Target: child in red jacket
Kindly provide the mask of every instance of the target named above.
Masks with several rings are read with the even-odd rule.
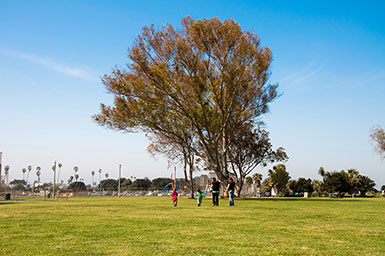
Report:
[[[176,207],[177,205],[178,198],[178,194],[175,189],[174,189],[171,195],[173,202],[173,206]]]

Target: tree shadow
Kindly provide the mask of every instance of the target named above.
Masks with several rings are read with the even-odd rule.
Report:
[[[266,197],[264,198],[237,198],[237,200],[250,201],[301,201],[306,202],[304,201],[319,202],[342,202],[346,203],[355,202],[360,202],[362,198],[354,198],[356,199],[348,198],[294,198],[284,198],[286,197],[280,198],[270,197]]]

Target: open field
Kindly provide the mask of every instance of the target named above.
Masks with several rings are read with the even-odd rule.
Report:
[[[91,198],[72,198],[67,201],[46,201],[0,202],[0,255],[385,255],[385,200],[377,198],[369,199],[255,199],[236,199],[236,206],[231,208],[227,206],[227,200],[221,199],[219,207],[212,207],[209,199],[203,200],[203,207],[197,208],[195,200],[180,198],[178,207],[173,209],[170,197],[126,197],[122,198],[95,197]]]

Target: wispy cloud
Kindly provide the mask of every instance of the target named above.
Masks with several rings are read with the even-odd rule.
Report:
[[[299,86],[305,83],[309,83],[315,79],[316,79],[319,74],[322,73],[325,63],[319,64],[316,66],[314,62],[311,62],[296,72],[290,74],[279,79],[277,80],[281,83],[285,83],[289,84],[293,86]]]
[[[383,80],[385,77],[385,71],[383,70],[371,70],[371,71],[360,73],[362,74],[355,74],[348,78],[344,78],[337,81],[332,82],[326,86],[326,89],[333,89],[343,87],[348,87],[350,88],[355,87],[359,87],[370,84],[376,83]]]
[[[15,51],[6,50],[4,49],[0,49],[0,53],[5,54],[12,57],[21,59],[29,61],[38,64],[55,71],[66,75],[79,78],[85,80],[93,80],[97,79],[97,75],[94,74],[90,69],[86,68],[71,67],[59,63],[51,59],[42,57],[32,54]]]
[[[311,87],[314,83],[320,89],[325,90],[341,88],[346,87],[352,88],[356,88],[364,86],[373,84],[377,84],[380,82],[384,82],[385,76],[385,70],[378,67],[375,69],[371,68],[371,70],[356,73],[341,75],[336,68],[335,72],[326,72],[325,67],[325,63],[319,63],[317,66],[316,62],[312,61],[306,65],[301,69],[293,73],[287,75],[277,80],[282,84],[286,84],[293,89],[303,89]]]

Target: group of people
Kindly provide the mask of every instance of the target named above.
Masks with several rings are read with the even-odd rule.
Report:
[[[213,206],[219,206],[219,196],[221,183],[214,177],[213,177],[211,182],[210,187],[212,194],[212,200]],[[229,199],[229,204],[230,206],[234,206],[234,198],[235,186],[235,182],[231,176],[228,180],[228,183],[224,194],[226,198],[227,195]],[[202,202],[203,194],[202,192],[199,188],[196,193],[198,207],[201,206]],[[178,194],[175,189],[174,189],[171,195],[174,207],[178,206],[177,205],[178,198]]]

